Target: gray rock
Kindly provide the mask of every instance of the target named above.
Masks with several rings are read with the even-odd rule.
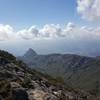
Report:
[[[58,100],[60,99],[55,96],[56,95],[51,94],[49,94],[45,96],[43,100]]]
[[[22,89],[16,89],[12,91],[12,96],[13,100],[29,100],[28,97],[28,95],[26,91]]]

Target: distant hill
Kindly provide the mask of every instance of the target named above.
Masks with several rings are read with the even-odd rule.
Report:
[[[35,70],[42,71],[44,73],[46,73],[53,76],[54,77],[62,77],[66,83],[67,84],[75,88],[78,88],[83,89],[89,91],[93,90],[100,91],[100,59],[96,58],[82,56],[71,54],[54,54],[42,55],[38,55],[35,51],[36,55],[26,56],[25,55],[28,55],[29,51],[21,57],[18,58],[23,61],[32,68],[37,69]],[[99,91],[98,93],[100,93]],[[34,53],[34,50],[33,51]]]

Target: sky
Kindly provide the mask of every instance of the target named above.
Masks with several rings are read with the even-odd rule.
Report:
[[[100,40],[100,0],[0,0],[0,49],[2,49],[7,50],[16,55],[22,55],[28,48],[32,48],[41,54],[54,53],[71,53],[85,55],[92,56],[96,56],[100,55],[100,44],[99,46]]]

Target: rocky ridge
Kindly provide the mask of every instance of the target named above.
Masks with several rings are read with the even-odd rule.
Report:
[[[62,80],[68,85],[70,85],[70,87],[81,89],[87,91],[91,91],[95,93],[96,95],[100,96],[100,61],[99,57],[88,57],[79,55],[71,54],[47,54],[45,55],[37,54],[35,51],[36,55],[26,56],[24,56],[17,58],[23,61],[30,67],[47,74],[51,75],[56,78],[57,77],[59,77],[61,81]],[[27,52],[26,51],[25,55],[29,55],[31,53]],[[33,51],[34,53],[34,50]]]
[[[9,52],[1,51],[0,52],[0,100],[100,100],[95,97],[95,96],[91,94],[80,90],[76,90],[65,88],[64,84],[61,83],[54,79],[49,76],[47,76],[28,67],[22,62],[17,60],[13,55],[8,53]]]

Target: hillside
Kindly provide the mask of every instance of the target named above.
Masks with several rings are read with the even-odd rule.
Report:
[[[94,89],[99,96],[100,94],[100,59],[89,57],[82,56],[71,54],[57,54],[41,55],[37,55],[39,54],[28,56],[30,57],[24,56],[27,55],[28,55],[28,53],[26,54],[23,56],[18,58],[22,60],[28,65],[32,68],[37,69],[35,70],[42,71],[44,73],[48,73],[48,74],[53,76],[54,77],[60,77],[64,80],[66,84],[72,86],[70,87],[78,88],[82,89],[86,91],[94,91]]]
[[[55,79],[48,75],[44,74],[41,73],[28,67],[22,62],[18,60],[11,54],[5,51],[1,51],[0,49],[0,100],[95,100],[93,99],[97,100],[95,95],[93,95],[89,93],[79,90],[75,90],[69,87],[66,87],[63,81],[64,80],[59,79]]]

